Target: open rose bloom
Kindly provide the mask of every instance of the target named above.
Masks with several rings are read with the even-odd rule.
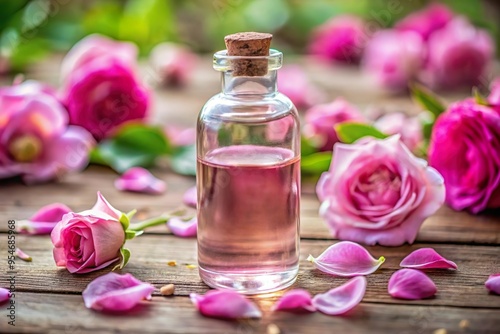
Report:
[[[413,243],[421,225],[426,218],[436,212],[445,200],[445,190],[443,178],[434,168],[428,167],[426,162],[414,156],[400,140],[400,136],[396,135],[383,140],[364,138],[351,145],[337,143],[334,148],[334,158],[328,172],[323,173],[317,185],[317,193],[321,203],[320,214],[326,221],[330,229],[336,237],[342,240],[349,240],[370,245],[379,244],[387,246],[398,246],[406,242]]]

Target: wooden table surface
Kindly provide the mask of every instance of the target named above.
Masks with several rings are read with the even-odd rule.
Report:
[[[82,275],[74,275],[54,265],[50,237],[16,235],[16,245],[34,258],[31,263],[16,260],[15,289],[16,327],[8,326],[6,304],[0,305],[0,333],[104,333],[111,332],[146,333],[267,333],[269,324],[274,324],[284,333],[500,333],[500,296],[489,294],[483,285],[489,274],[500,271],[500,219],[498,211],[476,216],[443,207],[425,222],[414,244],[391,248],[378,246],[366,248],[376,257],[383,255],[387,260],[379,270],[368,277],[368,287],[362,303],[346,316],[328,316],[318,313],[299,315],[281,312],[271,313],[270,308],[281,293],[254,298],[263,311],[262,320],[228,321],[206,318],[197,312],[187,296],[192,292],[203,293],[209,289],[199,278],[197,270],[189,268],[186,264],[196,264],[196,240],[174,237],[165,226],[155,227],[146,234],[126,243],[132,254],[129,264],[122,270],[156,286],[152,301],[143,303],[127,315],[107,315],[84,308],[81,292],[91,280],[109,271],[109,269]],[[115,207],[126,212],[135,208],[139,210],[136,218],[145,219],[180,206],[183,192],[195,183],[194,178],[176,175],[164,167],[155,168],[153,173],[167,181],[168,190],[164,195],[156,196],[120,192],[112,186],[117,175],[106,167],[92,166],[82,173],[69,175],[59,182],[28,187],[16,181],[0,182],[0,287],[10,286],[7,264],[7,221],[25,219],[42,206],[54,202],[61,202],[78,211],[90,208],[96,200],[96,193],[99,189]],[[445,257],[458,263],[458,271],[428,271],[439,289],[435,298],[417,301],[393,300],[387,293],[387,281],[405,255],[421,247],[432,247]],[[343,284],[347,279],[333,277],[316,270],[306,259],[309,254],[318,255],[335,241],[318,215],[319,204],[312,190],[314,185],[305,183],[301,211],[301,258],[299,278],[293,287],[308,289],[313,295]],[[407,96],[392,97],[374,90],[367,80],[354,69],[324,69],[308,64],[306,68],[314,82],[323,90],[328,100],[341,95],[363,108],[414,111],[418,110]],[[180,90],[156,90],[153,122],[194,125],[197,112],[206,100],[218,90],[218,73],[212,72],[210,60],[204,57],[199,65],[197,76],[188,88]],[[56,83],[59,62],[57,58],[31,69],[27,77]],[[176,287],[174,297],[164,297],[159,294],[159,287],[172,282]],[[178,266],[167,266],[168,260],[175,260]],[[461,95],[447,96],[450,101]],[[142,75],[152,76],[148,69]]]

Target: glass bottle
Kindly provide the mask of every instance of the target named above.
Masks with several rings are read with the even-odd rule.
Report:
[[[226,50],[214,53],[214,69],[222,73],[222,92],[211,98],[202,109],[199,115],[197,127],[197,180],[198,202],[198,259],[200,276],[206,284],[214,288],[232,289],[245,294],[255,294],[275,291],[290,286],[296,279],[299,263],[300,151],[300,130],[298,113],[291,101],[276,89],[277,70],[281,67],[283,55],[279,51],[271,49],[268,56],[229,56]],[[245,61],[267,65],[267,71],[261,75],[248,76],[234,73],[234,65]]]

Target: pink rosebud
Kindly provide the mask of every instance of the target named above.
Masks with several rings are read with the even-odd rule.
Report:
[[[500,114],[500,77],[494,80],[491,84],[490,89],[490,94],[488,97],[488,101],[499,114]]]
[[[370,245],[398,246],[406,242],[413,243],[423,221],[438,210],[444,201],[445,193],[444,181],[440,174],[423,160],[415,157],[400,141],[399,136],[395,135],[383,140],[369,138],[350,145],[337,143],[334,148],[333,154],[334,158],[328,172],[323,173],[317,185],[317,194],[321,202],[320,213],[335,236],[342,240],[349,240]]]
[[[428,153],[429,164],[438,170],[442,175],[446,184],[446,203],[456,210],[466,210],[476,214],[488,208],[500,208],[500,115],[491,108],[477,104],[470,99],[452,104],[446,111],[439,116],[433,128]]]
[[[66,172],[79,171],[88,164],[88,154],[94,142],[90,134],[82,128],[68,125],[68,117],[65,109],[46,86],[32,81],[0,89],[0,179],[20,175],[26,183],[46,182],[60,176]]]
[[[382,255],[379,259],[375,259],[364,247],[356,243],[347,241],[343,241],[335,244],[326,249],[321,255],[315,258],[310,255],[307,260],[312,262],[320,270],[326,273],[337,276],[350,277],[364,275],[368,275],[374,272],[385,262],[385,258]]]
[[[88,308],[100,311],[116,312],[127,311],[131,309],[144,299],[150,300],[152,297],[151,295],[155,288],[150,284],[142,282],[137,279],[130,274],[120,275],[112,272],[96,278],[90,282],[82,293],[85,305]]]
[[[166,190],[166,186],[165,182],[157,178],[152,174],[148,170],[141,167],[133,167],[124,172],[115,182],[115,186],[118,190],[144,193],[153,194],[163,194]]]
[[[414,251],[402,260],[399,266],[404,267],[418,269],[429,269],[433,268],[440,269],[458,269],[457,265],[452,261],[446,259],[439,254],[432,248],[422,248]]]
[[[382,132],[389,135],[400,134],[402,142],[414,153],[423,143],[423,136],[422,121],[417,117],[408,117],[405,113],[396,112],[384,115],[375,121],[374,126]]]
[[[309,47],[309,53],[324,59],[340,62],[357,63],[360,59],[366,41],[368,37],[364,31],[363,21],[357,17],[346,15],[341,15],[333,18],[314,30]]]
[[[165,42],[157,45],[152,50],[150,54],[150,62],[155,72],[164,84],[175,86],[183,85],[187,84],[193,73],[198,57],[185,46]]]
[[[97,39],[81,40],[83,46],[75,45],[76,51],[71,50],[67,56],[71,59],[65,60],[73,66],[68,65],[71,70],[64,79],[64,84],[62,88],[62,96],[70,116],[70,123],[81,126],[91,132],[96,139],[100,140],[110,135],[120,125],[131,120],[140,120],[146,117],[149,101],[149,93],[138,81],[134,72],[136,64],[132,60],[131,46],[127,43],[123,45],[118,42],[107,40],[105,44],[97,43],[101,38]],[[78,51],[81,47],[85,51]],[[93,51],[84,52],[88,49]]]
[[[70,273],[86,273],[98,270],[120,260],[120,249],[125,242],[125,235],[124,228],[120,220],[123,214],[111,206],[102,195],[99,191],[98,198],[96,203],[92,209],[76,213],[71,212],[65,215],[61,221],[55,226],[51,234],[52,243],[54,244],[53,254],[56,265],[66,267]]]
[[[393,274],[390,279],[388,285],[388,291],[391,296],[395,298],[411,300],[416,300],[428,298],[433,296],[437,293],[437,289],[433,281],[426,275],[422,272],[414,269],[400,269]]]
[[[359,304],[363,298],[366,291],[367,281],[364,276],[359,276],[353,278],[346,283],[325,293],[316,295],[313,299],[313,305],[321,312],[328,315],[340,315],[349,311]]]
[[[200,313],[208,317],[231,319],[252,318],[260,318],[262,315],[260,311],[256,305],[235,291],[225,290],[210,290],[204,295],[195,294],[195,293],[190,294],[191,300]]]
[[[188,206],[191,207],[196,208],[197,206],[197,190],[196,186],[193,186],[186,191],[183,196],[183,203]]]
[[[312,298],[309,292],[305,290],[301,289],[295,289],[286,292],[273,306],[272,309],[274,311],[306,311],[313,312],[317,309],[312,305]]]
[[[1,304],[9,300],[11,295],[9,290],[4,288],[0,288],[0,304]]]
[[[481,78],[485,73],[492,61],[494,52],[494,43],[490,35],[484,30],[477,29],[473,26],[463,17],[457,17],[450,22],[442,29],[437,31],[430,36],[428,43],[428,54],[426,67],[421,77],[422,81],[436,88],[454,88],[460,86],[471,86],[479,83]]]
[[[298,109],[307,108],[322,100],[322,94],[313,85],[302,68],[297,65],[285,65],[280,70],[277,77],[277,85],[279,92],[280,92],[287,96]]]
[[[415,79],[419,70],[422,68],[425,57],[425,46],[421,37],[417,34],[410,31],[383,30],[374,34],[373,38],[368,43],[363,58],[363,69],[373,78],[376,83],[382,87],[390,90],[397,91],[406,89],[409,81]]]
[[[33,234],[50,234],[57,223],[59,223],[64,215],[72,211],[70,208],[63,204],[59,203],[54,203],[48,205],[41,208],[29,219],[20,221],[17,228],[20,233]]]
[[[366,120],[356,107],[355,107],[342,98],[338,98],[330,103],[315,106],[308,110],[305,117],[306,124],[304,128],[304,135],[317,144],[321,151],[331,151],[335,143],[339,141],[337,134],[334,128],[335,125],[347,122],[354,122],[365,123]]]
[[[187,221],[185,221],[178,217],[173,217],[168,220],[167,225],[171,232],[176,236],[189,238],[190,237],[196,237],[197,233],[197,217],[194,217]]]
[[[485,283],[485,287],[490,291],[495,294],[500,295],[500,273],[496,273],[489,276],[488,280]]]
[[[177,147],[184,146],[194,145],[196,141],[196,128],[183,128],[176,126],[169,125],[165,127],[165,133],[168,139],[170,144]]]
[[[418,33],[424,40],[428,40],[431,34],[447,25],[452,20],[454,16],[453,12],[445,5],[436,3],[432,3],[424,9],[411,14],[396,23],[395,28],[402,31],[412,31]]]

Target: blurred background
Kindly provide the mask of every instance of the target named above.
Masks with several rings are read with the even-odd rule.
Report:
[[[273,46],[289,54],[301,54],[306,52],[306,46],[312,30],[334,16],[349,13],[362,17],[373,29],[390,26],[409,13],[424,7],[432,1],[422,0],[359,0],[355,1],[335,0],[186,0],[178,1],[170,0],[0,0],[0,38],[2,63],[9,59],[10,72],[22,71],[30,64],[43,59],[55,52],[65,52],[76,42],[86,35],[93,33],[100,33],[116,39],[133,41],[138,45],[142,56],[146,56],[156,44],[166,41],[181,43],[202,54],[209,53],[224,48],[223,37],[230,33],[253,30],[270,32],[275,35]],[[458,0],[440,1],[457,13],[466,15],[474,25],[488,30],[495,40],[497,50],[500,43],[500,1]],[[397,5],[398,11],[389,11]]]

